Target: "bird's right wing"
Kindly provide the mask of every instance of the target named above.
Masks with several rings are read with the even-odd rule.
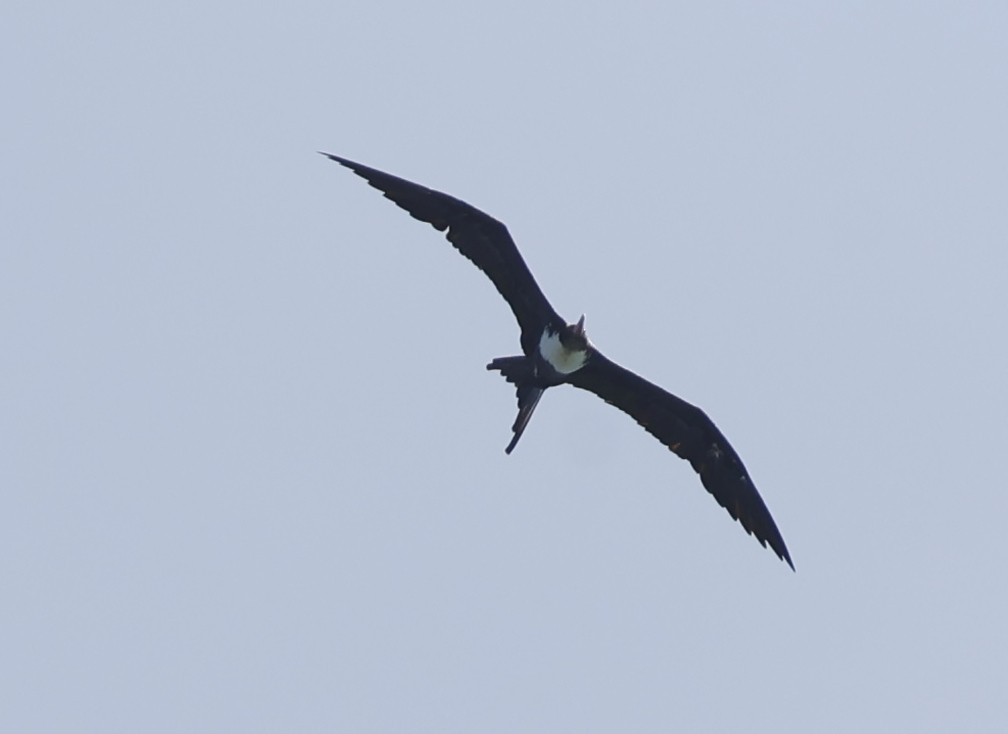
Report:
[[[522,347],[526,354],[532,353],[547,323],[557,328],[564,323],[541,291],[504,224],[472,206],[456,198],[332,154],[322,154],[348,168],[416,219],[430,224],[438,230],[444,232],[454,247],[487,275],[510,306],[520,326]]]
[[[794,570],[787,547],[770,513],[755,487],[740,458],[720,431],[703,411],[613,362],[593,348],[585,366],[567,378],[570,384],[593,393],[628,414],[647,431],[680,457],[690,462],[704,486],[721,506],[763,545],[767,545]]]

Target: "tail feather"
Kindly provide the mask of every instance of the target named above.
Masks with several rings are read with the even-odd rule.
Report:
[[[514,434],[512,439],[505,450],[506,454],[510,454],[518,442],[528,424],[537,405],[544,392],[544,389],[531,386],[520,386],[518,389],[519,411],[512,428]]]
[[[512,428],[514,435],[504,452],[510,454],[515,447],[528,424],[535,409],[545,389],[534,384],[534,371],[531,361],[523,356],[497,358],[487,365],[487,369],[500,371],[507,381],[516,385],[519,411]]]
[[[492,370],[500,371],[503,377],[509,382],[518,386],[534,381],[534,369],[531,360],[524,356],[497,357],[487,365],[487,370]]]

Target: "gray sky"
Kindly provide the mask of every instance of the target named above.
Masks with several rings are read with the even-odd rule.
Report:
[[[1008,279],[1008,13],[1000,3],[687,4],[539,3],[290,3],[275,12],[244,4],[8,3],[0,13],[0,65],[5,113],[0,117],[0,635],[0,730],[13,732],[262,731],[336,732],[1003,731],[1008,647],[1004,533]],[[551,390],[514,455],[505,457],[514,392],[483,365],[518,350],[516,323],[487,280],[437,235],[315,150],[339,153],[463,198],[506,222],[555,307],[571,320],[584,311],[592,340],[611,357],[707,410],[742,456],[790,546],[797,575],[746,535],[703,490],[693,471],[618,412],[579,390]]]

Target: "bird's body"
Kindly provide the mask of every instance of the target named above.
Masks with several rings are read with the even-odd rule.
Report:
[[[510,454],[518,442],[543,394],[551,387],[567,384],[592,392],[629,415],[678,456],[690,462],[706,489],[745,529],[794,568],[785,543],[735,450],[703,411],[609,360],[593,346],[585,334],[583,315],[575,324],[567,324],[548,303],[503,224],[459,199],[334,155],[322,154],[353,171],[414,217],[444,232],[451,243],[487,275],[513,310],[521,331],[522,355],[492,359],[486,369],[498,371],[517,388],[518,410],[511,440],[505,450]]]
[[[500,371],[506,379],[516,385],[519,407],[519,413],[512,428],[514,436],[505,450],[509,455],[516,445],[528,423],[535,408],[546,389],[567,383],[575,373],[584,368],[590,357],[591,346],[584,332],[584,316],[578,323],[557,328],[549,324],[544,327],[539,339],[527,355],[497,358],[487,365],[487,369]]]
[[[554,332],[547,326],[543,332],[537,346],[537,353],[544,369],[548,368],[558,376],[566,377],[582,368],[586,363],[588,356],[587,344],[583,345],[576,343],[570,346],[564,343],[561,332]],[[576,339],[578,332],[583,333],[583,321],[576,326],[574,334],[570,335],[567,339]]]

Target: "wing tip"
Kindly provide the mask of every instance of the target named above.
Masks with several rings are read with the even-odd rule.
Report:
[[[768,546],[776,555],[790,567],[792,571],[796,573],[796,569],[789,552],[782,538],[777,532],[777,538],[769,538],[765,541],[762,537],[756,536],[759,541],[766,547]]]
[[[775,525],[772,526],[773,534],[764,534],[754,529],[749,528],[739,520],[748,533],[752,534],[760,543],[763,547],[768,548],[774,552],[780,560],[784,562],[796,573],[796,569],[792,559],[783,539]]]
[[[773,532],[767,537],[768,544],[775,554],[790,567],[793,572],[797,571],[782,536],[770,517]]]
[[[355,164],[347,159],[341,157],[324,151],[317,151],[317,153],[346,167],[353,169]]]
[[[731,517],[738,522],[746,532],[757,540],[761,546],[770,550],[789,566],[794,573],[796,568],[781,534],[767,508],[757,494],[756,496],[762,509],[763,522],[753,522],[752,513],[743,513],[741,507],[724,506]]]

